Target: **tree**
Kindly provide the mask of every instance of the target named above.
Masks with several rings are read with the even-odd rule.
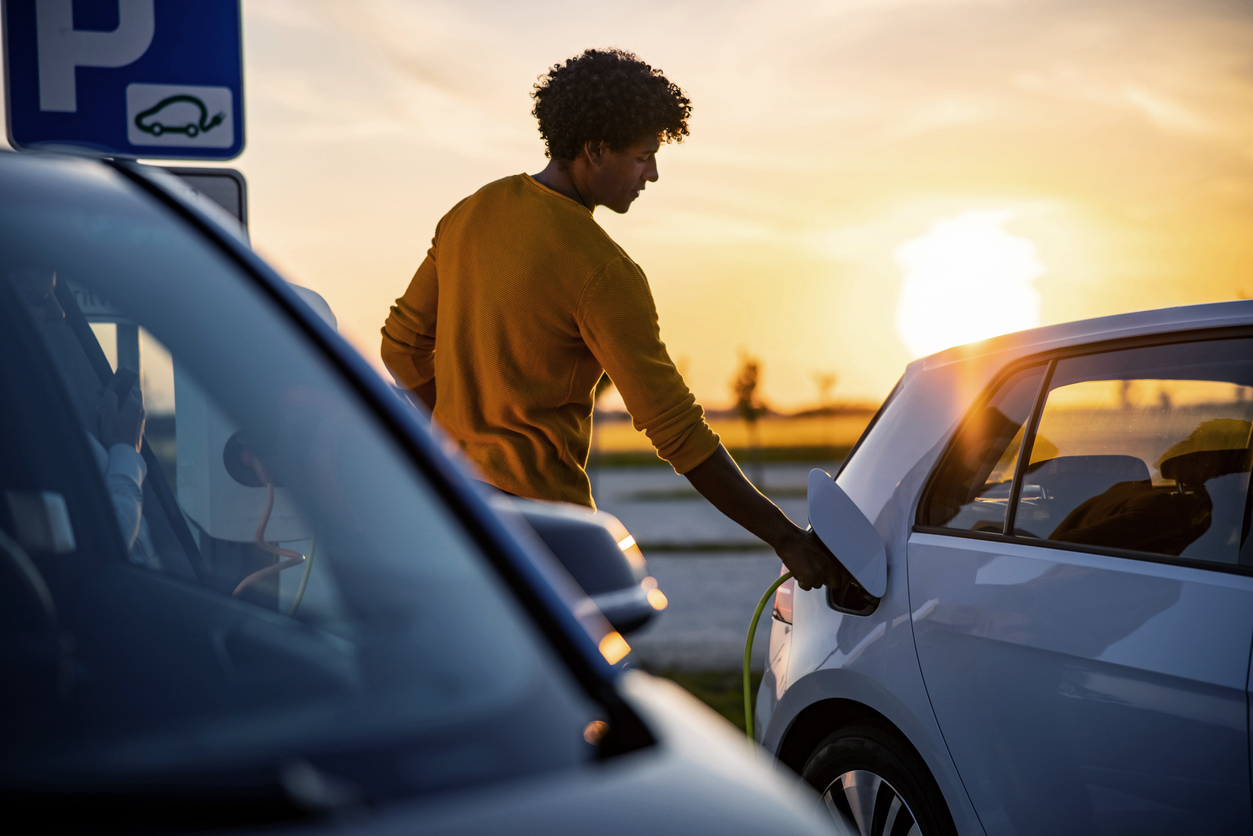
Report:
[[[741,349],[738,370],[731,384],[733,393],[736,399],[736,409],[747,425],[749,442],[750,456],[753,467],[753,480],[760,490],[764,486],[764,474],[762,468],[757,421],[769,409],[757,395],[761,372],[761,362]]]
[[[818,392],[818,407],[823,409],[830,408],[832,401],[831,394],[835,387],[838,381],[838,375],[832,371],[815,371],[811,374]]]

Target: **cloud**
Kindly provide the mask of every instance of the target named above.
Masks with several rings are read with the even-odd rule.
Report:
[[[953,96],[939,99],[933,102],[925,103],[908,111],[887,131],[887,138],[894,141],[948,128],[972,125],[987,121],[995,116],[996,106],[985,102]]]
[[[1186,107],[1160,95],[1147,91],[1135,86],[1128,86],[1122,92],[1122,98],[1133,107],[1143,112],[1158,127],[1164,130],[1197,135],[1210,135],[1216,133],[1213,125],[1206,119],[1191,111]]]

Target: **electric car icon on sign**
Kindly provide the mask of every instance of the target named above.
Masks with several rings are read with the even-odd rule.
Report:
[[[140,113],[133,120],[138,129],[154,136],[178,133],[194,138],[202,133],[206,133],[220,125],[226,117],[222,111],[209,118],[208,110],[203,101],[195,96],[181,94],[166,97],[155,106]],[[155,119],[159,115],[161,119]]]

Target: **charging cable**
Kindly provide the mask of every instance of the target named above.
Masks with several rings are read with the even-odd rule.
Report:
[[[258,580],[286,569],[306,562],[305,556],[301,553],[275,546],[264,539],[264,533],[272,513],[275,497],[274,483],[258,459],[250,453],[244,451],[243,458],[245,463],[251,466],[260,481],[264,484],[266,491],[266,503],[255,533],[254,541],[261,550],[285,559],[252,573],[243,579],[234,590],[232,594],[236,598],[246,589]],[[300,592],[303,594],[303,583]]]
[[[768,601],[780,586],[793,577],[790,571],[777,578],[764,593],[757,606],[750,623],[745,646],[743,666],[743,690],[745,725],[747,736],[750,742],[754,742],[754,735],[750,678],[750,669],[751,653],[758,622]]]

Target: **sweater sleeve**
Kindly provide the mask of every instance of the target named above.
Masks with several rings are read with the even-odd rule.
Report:
[[[643,272],[629,258],[621,257],[609,262],[587,283],[576,311],[583,339],[620,392],[638,430],[643,430],[660,455],[682,475],[703,462],[718,448],[719,438],[704,420],[703,411],[676,368],[660,336],[659,321],[652,294]]]
[[[412,389],[427,383],[435,377],[434,358],[438,294],[436,262],[436,247],[435,242],[417,270],[404,294],[391,308],[382,330],[381,356],[385,365],[399,385]]]

